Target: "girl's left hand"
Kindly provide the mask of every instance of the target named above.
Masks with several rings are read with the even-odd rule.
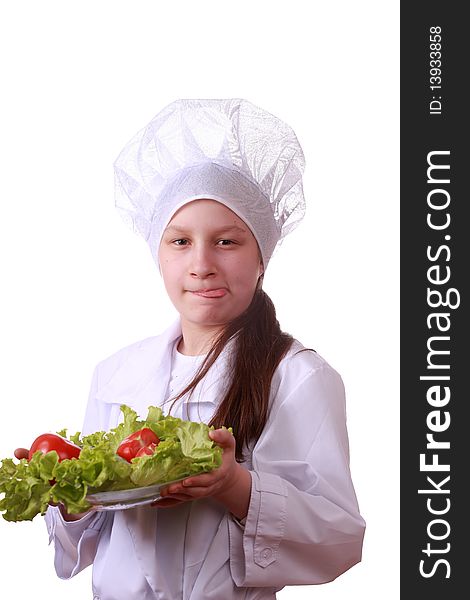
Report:
[[[161,491],[161,498],[151,505],[160,508],[171,507],[184,502],[210,496],[221,502],[239,518],[243,518],[246,514],[248,507],[251,488],[251,474],[235,460],[235,437],[226,429],[211,430],[209,434],[213,441],[223,449],[222,462],[220,467],[208,473],[189,477],[181,481],[170,485]]]

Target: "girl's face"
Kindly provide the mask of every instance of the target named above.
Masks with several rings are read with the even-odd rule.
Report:
[[[232,211],[217,201],[203,199],[190,202],[182,207],[173,217],[163,234],[159,250],[159,263],[165,286],[171,300],[181,316],[182,326],[188,325],[211,329],[222,327],[229,321],[241,314],[249,305],[253,297],[259,277],[263,271],[258,245],[248,226]]]

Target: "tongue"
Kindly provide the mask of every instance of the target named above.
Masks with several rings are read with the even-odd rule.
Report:
[[[223,289],[219,289],[215,290],[210,290],[202,292],[199,292],[203,295],[209,297],[220,297],[225,295],[225,290]]]

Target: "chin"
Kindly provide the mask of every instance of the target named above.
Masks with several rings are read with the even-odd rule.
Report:
[[[229,322],[230,318],[224,318],[223,316],[207,315],[195,315],[193,311],[190,315],[182,315],[187,322],[200,327],[205,327],[209,328],[218,327],[223,327]]]

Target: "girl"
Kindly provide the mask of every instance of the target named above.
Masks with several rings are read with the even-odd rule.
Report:
[[[331,581],[360,560],[364,528],[350,476],[344,393],[341,377],[317,354],[280,330],[272,302],[262,289],[263,275],[275,247],[304,215],[302,186],[303,156],[296,137],[286,124],[244,100],[181,100],[170,105],[128,143],[115,162],[117,208],[147,240],[171,300],[180,316],[165,333],[134,343],[100,362],[94,371],[84,425],[83,434],[115,427],[120,419],[120,405],[125,403],[145,417],[148,406],[156,404],[180,418],[205,422],[216,426],[210,437],[223,448],[223,462],[219,469],[167,486],[153,506],[69,516],[59,507],[50,507],[45,518],[55,549],[55,566],[58,576],[66,580],[93,563],[93,598],[104,600],[186,600],[273,599],[284,585],[325,583]],[[234,437],[221,426],[233,427]]]

